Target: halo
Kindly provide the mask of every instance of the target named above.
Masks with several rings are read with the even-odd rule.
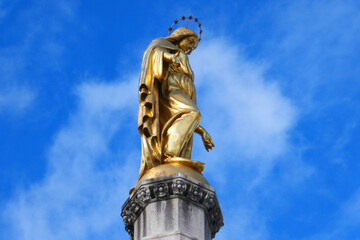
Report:
[[[202,31],[201,26],[203,25],[199,22],[198,18],[194,18],[194,17],[190,15],[189,17],[182,16],[182,17],[174,21],[174,22],[168,29],[168,35],[169,37],[170,33],[173,29],[174,25],[178,24],[180,20],[181,21],[185,21],[184,20],[188,19],[188,21],[186,27],[187,29],[190,20],[194,19],[195,22],[197,22],[200,29],[200,30],[199,34],[200,33],[198,42],[202,41],[201,40]]]

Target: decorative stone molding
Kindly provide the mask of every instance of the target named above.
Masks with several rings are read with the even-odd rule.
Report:
[[[210,227],[212,239],[224,224],[220,206],[215,193],[214,188],[184,175],[180,173],[169,176],[146,180],[139,183],[133,192],[124,204],[123,206],[121,215],[125,224],[125,228],[129,234],[131,239],[133,239],[134,233],[134,224],[136,220],[149,203],[176,198],[180,198],[196,205],[204,209]]]

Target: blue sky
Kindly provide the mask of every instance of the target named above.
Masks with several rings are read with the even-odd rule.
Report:
[[[207,163],[204,175],[216,189],[226,223],[215,239],[282,240],[360,240],[360,129],[359,124],[360,114],[360,2],[355,0],[245,1],[61,1],[44,0],[32,1],[0,0],[0,239],[62,239],[129,239],[119,214],[129,189],[136,183],[140,160],[140,140],[137,130],[137,86],[142,54],[152,39],[167,35],[167,29],[177,17],[192,15],[198,17],[203,25],[203,39],[190,58],[195,75],[199,106],[203,117],[202,124],[212,136],[216,146],[210,153],[205,152],[199,137],[195,138],[193,158]]]

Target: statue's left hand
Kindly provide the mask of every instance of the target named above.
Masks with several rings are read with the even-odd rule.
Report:
[[[210,135],[205,129],[203,129],[202,136],[203,143],[205,147],[205,148],[209,153],[209,149],[212,149],[212,147],[215,147],[215,144],[214,144]]]

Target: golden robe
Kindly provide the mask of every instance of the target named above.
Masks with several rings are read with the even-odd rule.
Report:
[[[179,157],[189,159],[191,158],[192,142],[192,137],[195,130],[199,125],[201,119],[201,115],[196,105],[196,96],[193,73],[187,55],[179,48],[168,41],[164,38],[158,38],[153,40],[146,50],[143,57],[139,85],[139,104],[138,127],[141,136],[142,150],[141,164],[139,174],[139,180],[146,171],[163,163],[166,158]],[[163,56],[167,53],[173,54],[180,51],[179,60],[178,64],[174,64]]]

